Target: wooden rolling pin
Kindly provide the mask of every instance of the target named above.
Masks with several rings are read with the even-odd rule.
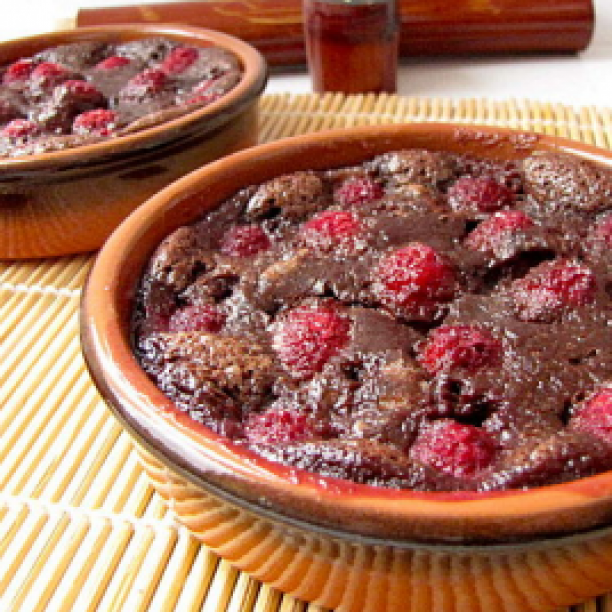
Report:
[[[424,55],[448,55],[557,52],[576,52],[587,48],[593,34],[595,15],[593,0],[398,0],[401,23],[400,57]],[[122,23],[177,23],[214,29],[234,35],[250,43],[260,50],[270,65],[278,67],[305,64],[305,52],[302,27],[301,0],[205,0],[199,1],[82,9],[77,13],[76,26]]]

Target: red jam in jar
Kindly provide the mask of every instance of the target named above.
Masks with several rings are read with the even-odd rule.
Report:
[[[399,19],[396,0],[304,0],[303,12],[306,46],[310,71],[313,81],[313,88],[316,92],[373,93],[389,92],[396,92],[397,65],[399,37]]]

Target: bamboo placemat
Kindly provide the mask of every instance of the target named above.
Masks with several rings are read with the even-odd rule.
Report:
[[[231,612],[322,612],[318,606],[304,604],[255,581],[218,558],[180,527],[144,478],[129,439],[98,397],[84,366],[78,341],[78,310],[81,287],[92,259],[89,255],[35,262],[0,262],[0,612],[178,611]],[[294,96],[283,94],[263,97],[261,104],[261,141],[268,141],[286,136],[332,128],[371,124],[440,121],[507,126],[567,137],[612,149],[612,110],[514,100],[508,101],[426,99],[385,96]],[[574,612],[612,612],[612,594],[573,608]]]

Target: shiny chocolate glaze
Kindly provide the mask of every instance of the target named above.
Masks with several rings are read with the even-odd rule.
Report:
[[[536,153],[519,162],[504,162],[416,150],[402,150],[378,156],[358,166],[325,171],[298,172],[244,189],[197,223],[177,229],[157,248],[143,277],[133,323],[134,349],[145,370],[180,410],[238,444],[244,445],[267,459],[326,475],[378,486],[432,491],[525,488],[568,481],[612,469],[612,443],[603,436],[578,426],[577,416],[594,394],[608,386],[611,373],[610,286],[612,262],[596,231],[612,205],[612,176],[594,164],[556,153]],[[437,250],[454,272],[455,288],[426,319],[415,320],[385,303],[375,291],[377,265],[388,254],[415,242]],[[348,339],[313,374],[296,376],[279,355],[274,333],[295,308],[329,308],[348,322]],[[587,301],[530,319],[521,315],[516,306],[517,283],[553,263],[570,261],[588,269],[595,283]],[[508,209],[523,211],[534,223],[504,238],[493,248],[472,248],[467,237],[495,213],[469,207],[458,210],[448,195],[454,184],[462,178],[489,178],[513,193]],[[495,450],[491,461],[466,475],[440,468],[414,453],[415,442],[429,426],[446,419],[484,431]],[[422,366],[422,349],[438,328],[467,324],[489,332],[502,346],[500,359],[477,369],[449,367],[435,373]],[[327,248],[304,240],[304,225],[325,210],[351,212],[362,227],[356,239]],[[298,412],[308,423],[307,432],[282,438],[249,435],[249,422],[280,405]],[[269,239],[269,247],[247,257],[224,252],[226,232],[243,225],[257,225]],[[223,316],[219,330],[176,329],[171,322],[177,311],[212,307]],[[352,179],[372,181],[383,191],[367,201],[342,201],[337,188]]]

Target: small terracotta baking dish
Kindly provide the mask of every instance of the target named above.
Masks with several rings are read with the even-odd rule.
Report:
[[[43,34],[0,44],[0,65],[6,65],[58,45],[86,41],[121,43],[149,37],[162,37],[188,46],[203,47],[215,45],[234,53],[243,72],[238,84],[220,98],[207,105],[131,133],[76,147],[0,159],[0,258],[18,259],[48,257],[90,251],[98,248],[114,228],[136,207],[163,187],[190,171],[221,156],[254,144],[257,137],[257,102],[267,80],[267,68],[261,55],[249,45],[233,37],[215,31],[172,25],[118,25],[93,27]]]
[[[130,329],[138,281],[156,246],[175,229],[193,221],[241,189],[293,171],[350,166],[389,151],[411,148],[467,154],[500,160],[519,160],[537,151],[561,151],[612,167],[612,153],[562,139],[501,129],[423,124],[360,128],[295,137],[239,152],[209,165],[172,184],[139,207],[108,240],[93,266],[83,295],[81,331],[84,356],[98,390],[134,440],[150,480],[183,523],[208,547],[253,576],[301,599],[343,611],[433,611],[439,612],[542,611],[573,604],[612,589],[612,475],[608,472],[561,484],[498,492],[420,492],[379,488],[315,474],[273,463],[222,438],[179,411],[145,374],[134,356]]]

